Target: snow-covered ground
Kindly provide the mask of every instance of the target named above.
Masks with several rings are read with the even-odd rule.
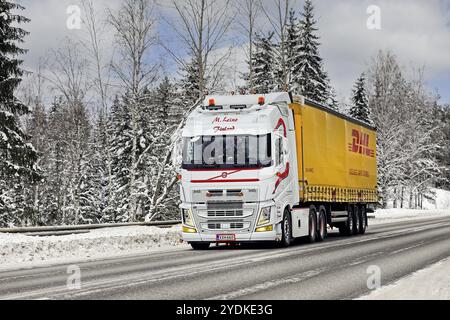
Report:
[[[424,210],[402,209],[379,209],[374,213],[368,215],[370,216],[374,216],[374,219],[369,218],[369,226],[376,224],[390,223],[408,220],[415,220],[422,219],[435,218],[447,216],[450,216],[450,209],[444,210]]]
[[[180,243],[181,233],[180,226],[164,229],[155,227],[139,226],[122,227],[99,229],[93,230],[86,233],[58,236],[29,236],[21,234],[8,234],[0,233],[0,270],[22,268],[59,263],[67,263],[71,261],[83,261],[131,255],[143,254],[164,249],[189,248],[187,244]],[[450,216],[450,210],[419,210],[397,209],[388,209],[386,210],[378,210],[374,213],[375,219],[370,219],[369,225],[435,217]]]
[[[104,258],[131,255],[172,248],[183,245],[180,241],[181,227],[177,226],[165,229],[146,226],[133,226],[131,227],[123,227],[98,229],[85,233],[60,236],[29,236],[21,234],[0,234],[0,270],[23,268],[46,264],[63,263],[74,261],[94,260]]]
[[[450,210],[450,191],[439,189],[434,189],[432,190],[436,193],[436,197],[435,200],[425,200],[423,204],[424,209],[428,209],[433,210],[435,209],[440,210]]]
[[[369,224],[374,224],[387,223],[405,220],[412,220],[430,218],[438,217],[443,216],[450,215],[450,191],[439,189],[433,189],[436,196],[434,200],[430,200],[424,199],[423,204],[423,210],[403,209],[383,209],[377,210],[374,214],[370,214],[370,216],[375,216],[375,219],[370,219]]]
[[[394,283],[380,288],[363,297],[358,298],[364,300],[450,300],[450,259],[447,259],[440,262],[406,277],[401,279]]]

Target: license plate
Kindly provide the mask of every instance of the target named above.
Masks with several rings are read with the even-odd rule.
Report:
[[[232,234],[220,234],[216,235],[216,241],[221,242],[231,242],[236,241],[236,235]]]

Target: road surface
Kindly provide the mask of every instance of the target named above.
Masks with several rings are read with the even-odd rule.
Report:
[[[206,251],[195,251],[184,248],[131,257],[80,263],[81,285],[79,289],[72,285],[78,282],[68,281],[68,265],[63,265],[23,270],[0,272],[0,299],[228,299],[353,299],[370,292],[367,285],[369,276],[368,271],[381,270],[381,285],[385,285],[450,256],[450,218],[438,218],[371,226],[365,236],[343,237],[332,231],[325,242],[311,245],[300,243],[286,249],[276,249],[269,247],[251,247],[235,249],[214,247]]]

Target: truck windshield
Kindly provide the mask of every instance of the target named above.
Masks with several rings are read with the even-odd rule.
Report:
[[[233,168],[255,168],[270,167],[272,164],[271,133],[266,135],[238,135],[234,136],[230,135],[218,136],[202,136],[183,138],[183,169],[191,169],[214,168],[222,169]]]

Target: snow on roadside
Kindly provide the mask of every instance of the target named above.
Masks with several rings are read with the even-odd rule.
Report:
[[[181,226],[176,226],[169,228],[161,228],[145,226],[123,227],[98,229],[83,233],[59,236],[29,236],[21,234],[8,234],[0,233],[0,270],[26,268],[34,266],[82,261],[86,261],[123,256],[136,255],[173,248],[190,248],[185,244],[180,243],[181,233]],[[389,210],[377,210],[373,215],[377,218],[369,220],[369,225],[427,218],[450,216],[450,210],[429,210],[387,209]]]
[[[357,298],[360,300],[450,300],[450,259],[446,259],[401,279],[394,283],[380,288],[367,295]]]
[[[109,228],[92,230],[86,233],[57,236],[29,236],[21,234],[8,234],[0,233],[0,269],[21,268],[42,264],[61,263],[68,261],[80,261],[142,253],[146,253],[160,249],[165,249],[182,245],[180,241],[181,233],[181,226],[176,226],[169,228],[161,228],[146,226],[132,226],[128,227]]]
[[[373,213],[367,215],[376,217],[369,220],[369,226],[375,224],[389,223],[403,221],[408,220],[414,220],[423,219],[444,217],[446,216],[450,217],[450,209],[444,210],[425,210],[403,209],[378,209]]]
[[[434,200],[430,200],[424,199],[424,201],[423,205],[424,209],[428,209],[432,210],[437,209],[439,210],[446,209],[450,210],[450,191],[446,190],[438,189],[432,189],[433,192],[435,192],[435,198]]]

